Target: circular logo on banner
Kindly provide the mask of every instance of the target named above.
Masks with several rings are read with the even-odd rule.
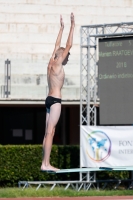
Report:
[[[88,134],[88,141],[87,141],[89,145],[88,144],[87,152],[88,156],[94,161],[101,162],[105,161],[110,155],[111,151],[111,141],[107,134],[102,131],[92,131],[92,132]]]

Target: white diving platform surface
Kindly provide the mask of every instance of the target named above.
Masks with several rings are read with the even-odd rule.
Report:
[[[126,167],[122,166],[123,167],[117,166],[119,167],[99,167],[93,168],[95,167],[89,168],[77,168],[65,169],[61,169],[57,171],[56,171],[52,173],[57,173],[55,174],[60,173],[67,173],[82,172],[89,172],[104,171],[133,171],[133,166],[124,166]]]

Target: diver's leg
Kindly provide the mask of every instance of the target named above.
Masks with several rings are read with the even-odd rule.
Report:
[[[48,119],[46,130],[45,140],[44,145],[44,153],[45,151],[44,157],[41,168],[43,170],[58,170],[58,169],[50,165],[50,156],[52,147],[53,139],[55,131],[55,128],[60,116],[61,110],[61,105],[60,103],[57,103],[53,104],[50,108],[50,113]]]

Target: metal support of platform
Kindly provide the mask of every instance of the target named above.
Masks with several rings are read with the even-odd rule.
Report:
[[[114,190],[118,189],[119,185],[120,187],[123,182],[125,184],[125,188],[129,190],[129,189],[133,189],[133,179],[125,179],[121,180],[117,179],[112,179],[108,180],[104,180],[90,181],[89,182],[85,181],[51,181],[19,181],[18,185],[20,189],[22,186],[22,190],[23,190],[29,187],[35,186],[36,190],[36,192],[39,188],[49,186],[51,192],[55,187],[64,187],[64,190],[70,189],[70,188],[74,190],[79,191],[82,189],[86,191],[87,191],[92,188],[98,190],[102,189],[103,190],[108,187],[110,188],[108,189],[114,189]]]
[[[78,181],[19,181],[18,185],[19,187],[20,188],[23,184],[23,188],[22,188],[23,190],[28,187],[32,187],[33,185],[35,186],[36,184],[36,190],[38,190],[41,186],[45,187],[47,186],[45,185],[50,186],[50,191],[54,189],[56,186],[60,186],[58,187],[63,186],[65,191],[66,190],[69,188],[71,188],[77,191],[79,191],[83,188],[85,190],[89,190],[90,188],[94,183],[95,182],[80,181],[76,180]]]

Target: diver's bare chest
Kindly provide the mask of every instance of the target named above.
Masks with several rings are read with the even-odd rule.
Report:
[[[65,75],[63,67],[59,68],[57,68],[51,67],[50,71],[50,75],[53,76],[64,77]]]

